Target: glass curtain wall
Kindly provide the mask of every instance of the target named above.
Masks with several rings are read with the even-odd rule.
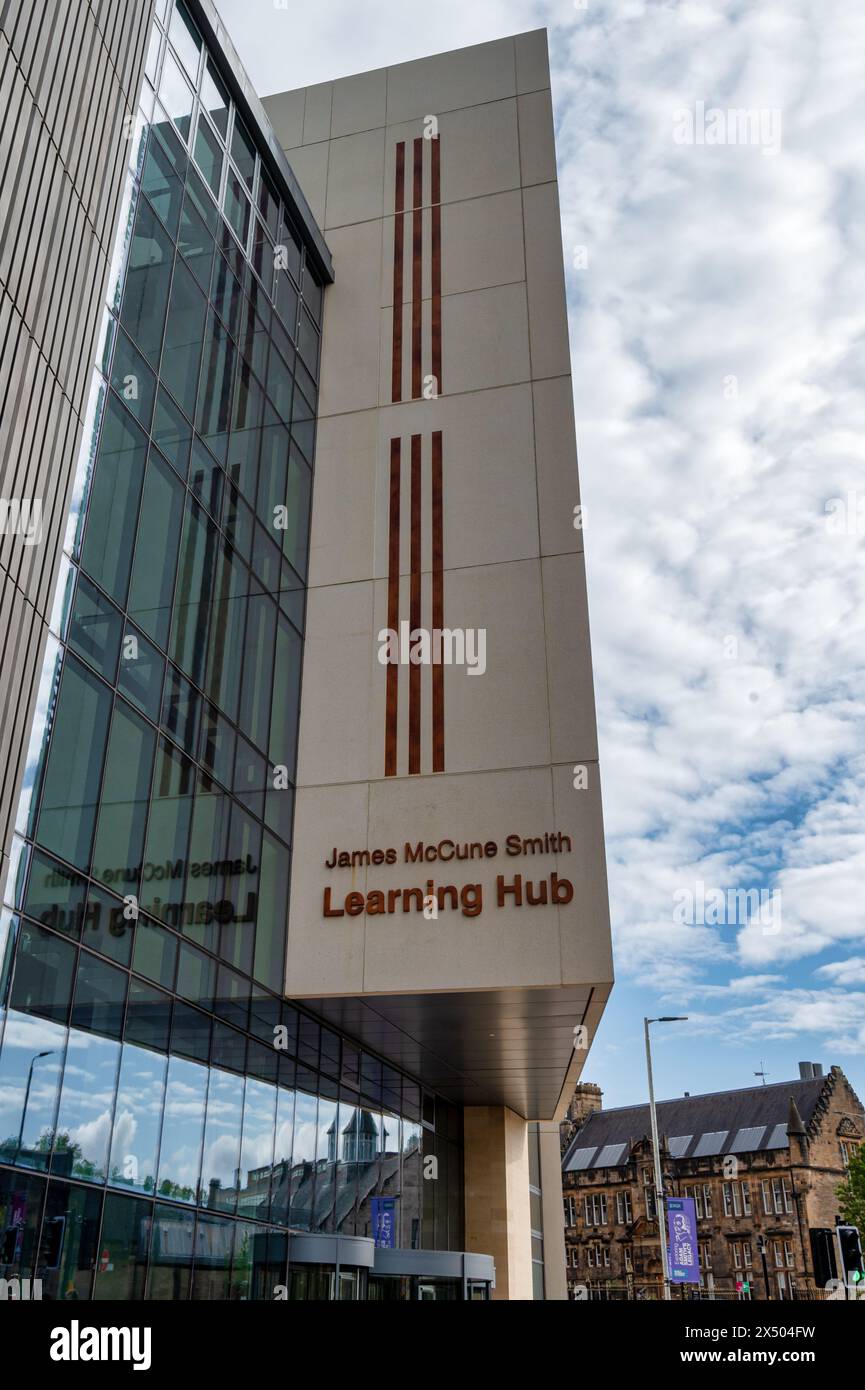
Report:
[[[0,1277],[42,1277],[44,1298],[266,1298],[285,1277],[288,1229],[370,1234],[372,1196],[397,1195],[400,1244],[459,1246],[462,1224],[458,1113],[282,1000],[322,290],[284,201],[188,8],[159,0],[134,131],[120,224],[23,789],[0,937]],[[424,1197],[422,1154],[443,1157]]]

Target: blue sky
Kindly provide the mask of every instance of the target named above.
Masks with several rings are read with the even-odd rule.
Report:
[[[844,0],[678,3],[674,0],[442,1],[320,0],[315,7],[280,9],[270,0],[217,0],[250,77],[264,94],[546,25],[549,29],[596,687],[617,985],[585,1070],[615,1106],[644,1098],[642,1015],[688,1013],[690,1022],[657,1029],[657,1090],[661,1096],[750,1085],[762,1065],[772,1082],[796,1077],[800,1058],[841,1065],[865,1099],[865,684],[865,472],[865,185],[861,157],[861,55],[865,48],[865,10]],[[674,905],[701,883],[708,889],[777,891],[781,906],[774,923],[678,921]],[[713,113],[716,139],[690,143],[681,136]],[[735,139],[730,110],[755,114]]]

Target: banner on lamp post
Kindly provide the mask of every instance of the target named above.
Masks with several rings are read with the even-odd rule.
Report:
[[[695,1205],[694,1198],[673,1197],[666,1200],[669,1240],[670,1279],[672,1283],[699,1283],[697,1232]]]

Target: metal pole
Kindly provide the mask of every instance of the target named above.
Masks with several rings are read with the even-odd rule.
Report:
[[[650,1020],[644,1017],[644,1025],[650,1112],[655,1180],[655,1202],[661,1252],[665,1300],[671,1300],[670,1274],[668,1258],[665,1213],[656,1108],[654,1094],[649,1028]]]

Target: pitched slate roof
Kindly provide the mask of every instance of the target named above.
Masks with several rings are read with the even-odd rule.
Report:
[[[807,1129],[830,1076],[818,1077],[660,1101],[657,1105],[659,1136],[666,1141],[673,1157],[678,1159],[786,1148],[789,1144],[787,1127],[792,1097]],[[577,1133],[562,1158],[563,1171],[570,1172],[590,1168],[615,1167],[627,1161],[630,1144],[651,1135],[649,1104],[645,1104],[593,1113]]]

